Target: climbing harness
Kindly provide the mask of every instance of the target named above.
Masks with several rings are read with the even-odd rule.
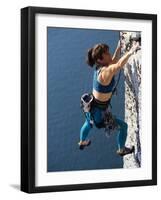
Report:
[[[86,93],[82,95],[81,100],[80,107],[81,107],[86,118],[87,119],[90,121],[90,124],[92,127],[94,123],[96,127],[100,129],[100,128],[104,128],[105,132],[105,134],[108,138],[118,127],[118,126],[112,113],[110,109],[110,99],[106,104],[102,104],[97,101],[92,94]],[[98,123],[96,123],[94,119],[93,112],[94,107],[98,107],[98,108],[102,109],[102,118],[103,118],[102,122]]]

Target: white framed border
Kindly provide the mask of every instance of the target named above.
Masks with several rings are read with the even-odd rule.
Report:
[[[115,18],[92,17],[57,15],[51,14],[36,14],[35,27],[35,68],[36,72],[35,83],[35,122],[36,127],[35,134],[35,186],[47,186],[75,184],[95,183],[112,182],[124,181],[147,180],[152,179],[152,117],[151,119],[152,113],[152,63],[152,20],[117,19]],[[142,164],[141,168],[133,169],[92,170],[87,171],[57,172],[53,172],[47,173],[47,34],[47,26],[57,27],[78,28],[117,30],[142,31],[142,103],[142,126],[142,134],[141,138],[142,150]]]

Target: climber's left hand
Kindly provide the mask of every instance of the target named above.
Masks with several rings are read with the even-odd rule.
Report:
[[[133,41],[131,49],[130,48],[129,52],[131,55],[135,53],[136,51],[140,49],[140,45],[139,42]]]

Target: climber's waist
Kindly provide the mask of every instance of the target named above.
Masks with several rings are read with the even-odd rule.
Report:
[[[107,101],[101,101],[97,99],[93,96],[94,97],[93,100],[92,105],[95,107],[97,107],[101,109],[107,109],[110,103],[111,99],[110,99]]]
[[[97,99],[99,99],[99,101],[103,101],[104,102],[109,100],[112,96],[112,92],[107,93],[103,93],[96,91],[93,87],[93,92],[92,90],[93,96]]]

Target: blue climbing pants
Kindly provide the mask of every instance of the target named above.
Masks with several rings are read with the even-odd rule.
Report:
[[[125,145],[127,134],[128,125],[124,121],[117,118],[115,118],[116,122],[117,123],[119,128],[118,127],[117,141],[118,149],[123,148]],[[91,113],[86,113],[86,119],[80,131],[80,141],[82,141],[86,140],[86,137],[87,139],[89,133],[93,126],[92,126],[90,122],[91,118]],[[102,122],[103,120],[103,110],[97,107],[96,107],[93,109],[92,116],[94,118],[94,122],[98,124]]]

